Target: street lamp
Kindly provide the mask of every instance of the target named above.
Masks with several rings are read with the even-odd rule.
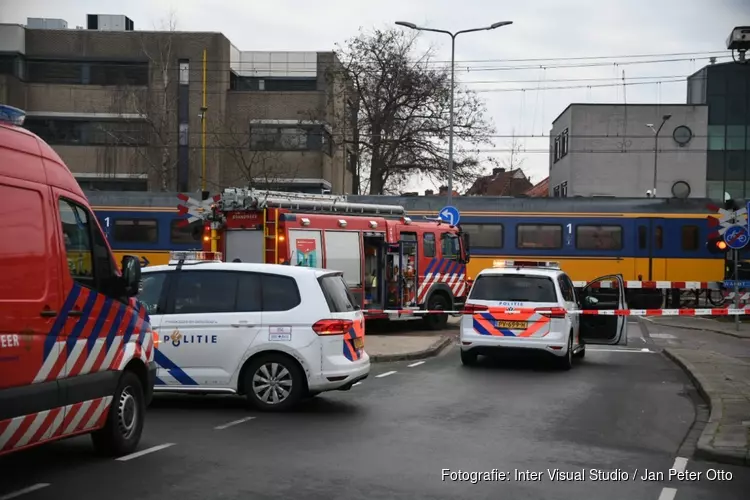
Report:
[[[394,24],[401,26],[420,31],[427,31],[446,34],[451,37],[451,79],[449,127],[449,154],[448,177],[448,193],[447,204],[451,206],[453,187],[453,157],[454,101],[454,93],[455,81],[454,77],[455,67],[455,40],[458,35],[473,32],[491,30],[512,24],[512,21],[503,21],[495,23],[487,27],[469,29],[458,31],[454,33],[444,30],[420,27],[413,23],[401,21],[399,21]]]
[[[666,122],[671,118],[672,114],[666,114],[662,116],[662,121],[657,130],[653,124],[646,124],[654,133],[654,162],[653,185],[653,189],[651,195],[654,199],[656,196],[658,164],[658,140],[659,134],[663,127]]]

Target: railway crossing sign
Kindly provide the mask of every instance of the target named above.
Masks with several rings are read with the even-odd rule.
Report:
[[[177,196],[186,205],[178,205],[178,210],[180,215],[188,215],[188,218],[180,220],[179,225],[181,227],[186,226],[193,222],[206,218],[206,216],[210,211],[211,205],[217,202],[221,198],[219,194],[205,200],[199,201],[181,193]]]
[[[747,245],[750,238],[747,226],[743,225],[735,225],[728,228],[724,234],[724,239],[729,247],[736,250],[744,248]]]
[[[460,214],[459,210],[455,207],[451,206],[447,206],[440,210],[438,215],[440,220],[454,226],[458,224],[460,220]]]

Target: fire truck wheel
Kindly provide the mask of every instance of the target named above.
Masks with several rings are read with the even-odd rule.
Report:
[[[426,327],[431,330],[441,330],[445,329],[448,321],[448,314],[427,314],[424,319]],[[430,298],[427,305],[427,309],[431,311],[436,310],[448,310],[448,300],[440,293],[434,293]]]
[[[92,434],[93,445],[97,452],[111,456],[120,456],[130,454],[136,449],[140,439],[143,426],[145,410],[145,399],[140,381],[137,375],[131,371],[125,371],[121,377],[111,403],[105,426]]]

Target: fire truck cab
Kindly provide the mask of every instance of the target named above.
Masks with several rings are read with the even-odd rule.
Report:
[[[466,265],[468,261],[468,236],[455,227],[437,220],[412,221],[402,206],[349,203],[344,196],[303,194],[231,188],[203,203],[192,200],[187,202],[199,209],[188,210],[188,215],[205,219],[204,251],[221,252],[226,261],[276,263],[342,271],[352,293],[367,319],[423,319],[430,328],[443,329],[449,315],[414,313],[421,310],[457,310],[463,305],[469,288],[466,282]]]

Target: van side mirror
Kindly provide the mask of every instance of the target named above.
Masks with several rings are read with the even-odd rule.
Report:
[[[464,252],[465,257],[465,261],[467,264],[470,260],[470,237],[468,233],[464,232],[463,234],[462,232],[462,241]]]
[[[139,258],[131,255],[124,255],[121,263],[122,273],[122,278],[126,295],[130,297],[138,295],[141,279],[141,267]]]

